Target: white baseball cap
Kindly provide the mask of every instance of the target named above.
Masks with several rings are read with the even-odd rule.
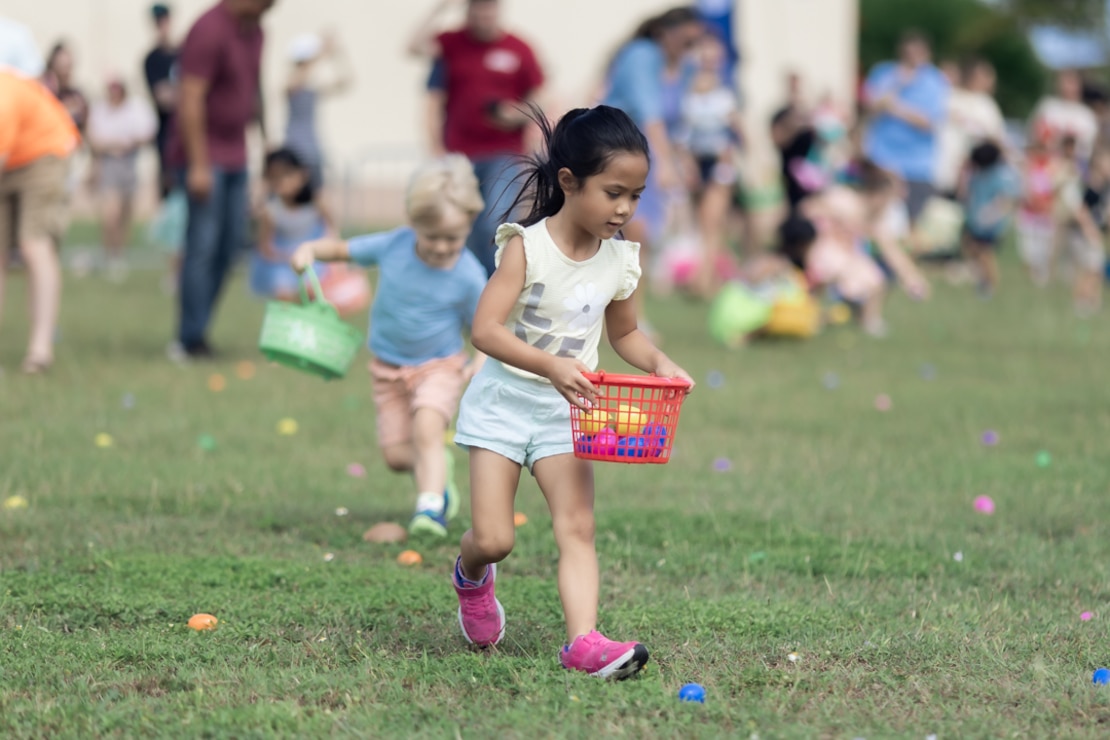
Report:
[[[295,63],[301,63],[310,61],[319,56],[323,46],[321,37],[316,34],[307,33],[296,36],[291,42],[289,46],[289,55],[291,60]]]

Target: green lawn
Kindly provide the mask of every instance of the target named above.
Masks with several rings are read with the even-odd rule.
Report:
[[[1109,662],[1110,420],[1106,400],[1110,326],[1073,319],[1065,289],[1036,294],[1010,266],[1002,293],[990,304],[943,285],[927,306],[895,296],[890,305],[891,337],[878,343],[841,328],[806,343],[775,343],[731,353],[708,344],[702,307],[676,298],[650,305],[669,352],[703,382],[685,406],[674,461],[665,467],[599,465],[597,516],[602,573],[602,630],[646,642],[654,657],[641,679],[610,685],[559,669],[556,654],[563,627],[554,581],[556,553],[541,495],[528,481],[516,506],[529,517],[498,581],[510,624],[502,647],[488,655],[469,651],[458,633],[448,571],[467,519],[453,524],[451,539],[385,546],[363,544],[361,533],[378,520],[406,520],[412,499],[408,480],[389,474],[376,455],[370,389],[361,363],[344,382],[327,384],[261,363],[253,380],[236,378],[236,362],[253,361],[262,308],[237,280],[222,306],[213,340],[227,358],[213,365],[174,367],[162,357],[174,316],[153,272],[135,273],[123,288],[93,278],[68,281],[56,368],[48,378],[25,379],[17,371],[25,339],[24,280],[11,278],[0,347],[0,499],[22,495],[30,506],[0,511],[0,737],[513,737],[621,735],[631,737],[1105,737],[1110,730],[1110,687],[1093,687],[1091,671]],[[680,704],[676,691],[688,681],[707,687],[706,705]],[[184,624],[197,611],[219,616],[219,630],[196,633]],[[424,565],[403,569],[394,558],[407,545],[423,553]],[[976,513],[971,502],[983,494],[997,502],[993,517]],[[284,417],[299,422],[296,436],[277,434]],[[207,389],[213,372],[228,378],[222,394]],[[1001,436],[993,449],[979,443],[988,428]],[[873,407],[882,392],[894,401],[887,414]],[[366,479],[349,477],[347,464],[364,463]],[[112,447],[95,446],[97,434],[111,434]],[[216,448],[201,450],[200,435],[212,435]],[[716,389],[705,379],[716,370],[725,382]]]

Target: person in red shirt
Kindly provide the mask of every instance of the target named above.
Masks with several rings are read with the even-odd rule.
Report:
[[[543,72],[532,49],[520,38],[504,30],[500,23],[500,0],[465,0],[466,20],[463,28],[436,34],[436,28],[442,14],[464,0],[442,0],[414,35],[410,45],[411,54],[433,60],[441,59],[446,73],[444,144],[447,151],[466,155],[473,163],[487,205],[471,232],[468,244],[490,275],[495,270],[493,236],[503,212],[517,194],[511,190],[520,169],[518,158],[525,153],[525,131],[529,123],[525,111],[544,81]]]
[[[179,50],[179,100],[167,153],[168,164],[183,173],[188,196],[188,221],[180,279],[178,336],[169,353],[172,359],[207,357],[212,354],[206,335],[213,310],[236,252],[245,241],[248,218],[248,191],[246,130],[252,122],[262,120],[260,73],[263,36],[260,21],[275,0],[223,0],[198,18]]]

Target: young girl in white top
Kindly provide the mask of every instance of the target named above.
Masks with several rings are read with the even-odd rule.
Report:
[[[463,396],[455,441],[470,451],[472,529],[465,533],[452,579],[460,602],[458,619],[466,640],[481,647],[498,643],[505,633],[505,613],[494,594],[496,567],[514,548],[514,502],[522,466],[528,466],[547,500],[559,549],[558,585],[568,636],[559,656],[563,667],[606,678],[624,678],[634,674],[647,662],[648,652],[639,642],[613,642],[596,631],[599,572],[594,540],[594,490],[591,463],[574,457],[569,416],[571,403],[581,408],[596,399],[596,389],[582,374],[596,369],[603,326],[617,355],[646,373],[691,379],[638,329],[633,297],[640,279],[639,244],[615,238],[634,215],[649,172],[648,143],[625,112],[606,106],[569,111],[553,130],[543,121],[547,153],[532,162],[522,192],[532,199],[530,213],[518,224],[505,224],[496,232],[497,268],[480,299],[472,329],[472,344],[490,357]]]

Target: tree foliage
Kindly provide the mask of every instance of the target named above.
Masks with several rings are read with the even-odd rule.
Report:
[[[1008,7],[985,4],[976,0],[861,0],[860,60],[864,72],[879,61],[893,58],[900,37],[906,29],[915,28],[925,32],[932,40],[936,59],[962,61],[974,57],[982,57],[991,61],[998,71],[997,98],[1006,116],[1026,116],[1046,89],[1048,74],[1036,55],[1026,35],[1026,23]],[[1059,0],[1063,4],[1077,4],[1087,0]],[[1035,0],[1012,0],[1016,3],[1036,4]],[[1043,5],[1053,5],[1057,0],[1042,0]]]
[[[1076,28],[1102,28],[1106,20],[1106,0],[1005,0],[1000,4],[1023,24],[1045,23]]]

